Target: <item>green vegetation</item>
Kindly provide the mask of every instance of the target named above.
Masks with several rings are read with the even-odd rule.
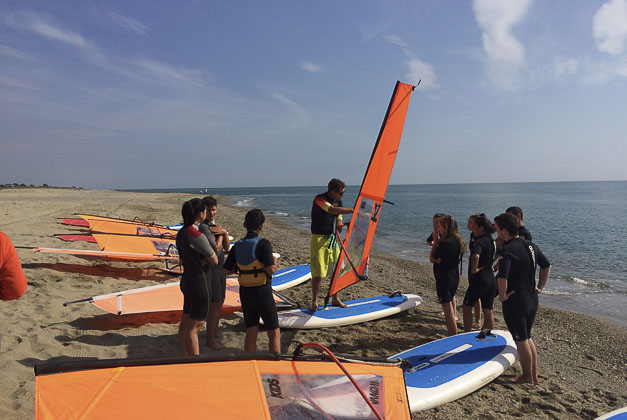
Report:
[[[30,185],[14,183],[9,183],[5,184],[0,184],[0,189],[18,189],[41,188],[64,189],[77,189],[81,190],[85,188],[81,187],[74,187],[76,186],[68,187],[63,187],[49,186],[48,184],[44,184],[40,186],[38,186],[31,184]]]

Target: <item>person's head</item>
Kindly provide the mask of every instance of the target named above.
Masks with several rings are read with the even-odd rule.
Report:
[[[513,206],[506,209],[505,213],[513,215],[518,221],[520,226],[521,224],[522,226],[523,218],[523,212],[521,208],[516,206]]]
[[[456,220],[453,216],[449,215],[444,215],[437,219],[437,229],[440,234],[441,239],[445,239],[455,237],[460,246],[461,252],[465,253],[466,249],[466,245],[458,230],[458,224]]]
[[[487,217],[484,213],[479,213],[469,216],[467,227],[473,233],[476,238],[485,234],[491,234],[495,232],[495,228],[491,221]]]
[[[202,200],[206,207],[207,211],[207,219],[209,219],[209,221],[213,221],[215,218],[217,214],[217,200],[212,196],[206,196],[202,198]]]
[[[249,211],[245,216],[244,223],[244,227],[249,231],[257,232],[261,230],[265,221],[265,217],[263,213],[260,209],[253,209]]]
[[[518,236],[519,226],[518,219],[514,215],[507,213],[503,213],[495,217],[496,231],[500,239],[507,240]]]
[[[435,215],[434,213],[433,220],[432,218],[434,230],[437,230],[438,223],[438,219],[446,215],[442,213],[436,213]]]
[[[329,181],[328,186],[328,193],[331,198],[335,200],[339,200],[344,195],[345,189],[345,183],[337,178],[334,178]]]
[[[183,203],[181,213],[183,220],[183,224],[186,226],[194,225],[193,224],[203,220],[206,216],[206,208],[204,203],[198,198],[194,198]]]

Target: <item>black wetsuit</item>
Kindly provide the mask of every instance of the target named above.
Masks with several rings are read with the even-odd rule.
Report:
[[[502,256],[497,277],[507,279],[507,293],[515,291],[503,304],[503,313],[504,319],[512,336],[515,341],[521,341],[531,338],[531,332],[538,306],[538,298],[535,279],[536,265],[545,268],[550,267],[550,262],[537,246],[531,242],[518,237],[512,239],[504,244],[501,251]]]
[[[226,286],[226,276],[222,276],[222,269],[225,259],[224,249],[222,249],[216,253],[218,258],[218,264],[210,267],[211,277],[211,292],[212,290],[211,302],[223,302],[225,298]],[[215,224],[211,224],[207,220],[199,225],[199,231],[203,233],[207,237],[212,248],[215,250],[217,246],[216,238],[210,228],[216,226]]]
[[[469,306],[473,306],[478,299],[481,299],[481,307],[484,309],[493,309],[493,304],[497,289],[497,285],[492,266],[496,250],[496,245],[490,234],[487,234],[477,238],[472,235],[469,246],[471,259],[473,254],[479,255],[479,259],[477,267],[482,269],[473,275],[470,271],[470,262],[469,260],[468,275],[469,286],[464,298],[464,305]]]
[[[203,266],[202,261],[204,257],[211,258],[216,254],[211,247],[207,238],[193,226],[183,226],[177,234],[176,240],[176,244],[183,267],[183,274],[180,283],[180,288],[184,296],[183,314],[189,314],[191,319],[198,320],[202,320],[206,319],[209,301],[211,297],[211,285],[209,279],[210,274],[208,265]]]
[[[520,226],[519,229],[519,237],[520,237],[529,241],[532,241],[532,236],[528,229],[524,226]]]
[[[437,246],[433,253],[433,259],[441,259],[440,263],[433,263],[434,274],[436,282],[436,288],[439,301],[442,304],[450,302],[453,300],[459,284],[459,274],[458,267],[461,254],[461,249],[458,240],[454,237],[450,237],[439,241]]]
[[[341,199],[336,201],[331,198],[327,192],[316,196],[312,205],[311,216],[311,233],[321,235],[330,235],[334,233],[334,224],[339,215],[334,215],[323,209],[323,205],[325,207],[330,205],[336,207],[342,207],[343,203]]]
[[[240,285],[239,291],[244,317],[245,327],[248,328],[258,326],[260,317],[263,321],[265,326],[268,330],[273,330],[279,328],[277,312],[271,285],[271,281],[272,277],[266,273],[266,283],[260,286],[245,287]],[[270,266],[274,265],[274,260],[271,243],[266,239],[260,239],[256,246],[254,254],[256,259],[266,266]],[[234,246],[230,251],[224,264],[224,268],[230,271],[237,270],[237,260],[236,247]],[[244,239],[254,238],[258,236],[255,232],[248,232]]]

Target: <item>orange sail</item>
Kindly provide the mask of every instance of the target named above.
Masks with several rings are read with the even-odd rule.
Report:
[[[118,219],[101,216],[78,214],[78,216],[87,221],[92,232],[110,233],[121,234],[137,235],[158,236],[174,238],[177,234],[177,230],[171,229],[163,225],[159,225],[154,223],[148,223],[140,221],[133,221],[122,219]]]
[[[367,169],[362,184],[356,203],[348,231],[331,283],[329,295],[333,295],[339,291],[360,280],[365,273],[371,245],[379,219],[381,210],[396,157],[405,121],[409,103],[414,86],[397,82]]]
[[[375,418],[365,400],[337,364],[327,361],[279,360],[273,355],[274,360],[243,360],[243,355],[224,355],[221,360],[193,358],[169,360],[116,360],[68,365],[36,366],[35,371],[35,418],[39,420],[68,418],[101,419],[133,418],[138,419],[183,418],[250,419],[319,418]],[[353,378],[383,419],[409,419],[410,415],[403,372],[399,366],[375,366],[363,363],[343,363],[343,367]]]
[[[160,255],[178,255],[175,243],[175,239],[157,238],[146,236],[135,236],[97,233],[93,233],[92,235],[100,247],[102,251]]]
[[[178,254],[170,255],[159,255],[138,253],[120,252],[110,252],[98,250],[89,250],[67,249],[49,248],[37,247],[32,251],[37,252],[63,254],[86,258],[95,258],[107,261],[126,262],[147,262],[158,261],[173,262],[178,261]]]
[[[120,315],[146,313],[182,311],[183,305],[183,295],[180,289],[180,282],[173,282],[130,290],[92,297],[86,300],[105,311],[114,314]],[[222,314],[231,314],[237,311],[241,311],[241,302],[239,296],[239,284],[237,278],[227,278],[225,297],[222,309]],[[279,305],[283,303],[282,299],[275,295],[275,302]]]

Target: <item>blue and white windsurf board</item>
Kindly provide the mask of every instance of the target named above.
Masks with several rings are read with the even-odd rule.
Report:
[[[394,294],[347,301],[343,302],[348,306],[344,308],[329,305],[326,309],[321,304],[315,312],[307,308],[279,311],[278,318],[280,328],[304,329],[322,328],[354,324],[382,318],[404,311],[412,310],[422,302],[422,298],[416,295],[408,294]],[[243,314],[235,312],[239,317]]]
[[[622,408],[621,408],[605,414],[595,419],[596,420],[627,420],[627,406]]]
[[[504,372],[516,359],[517,353],[515,344],[509,332],[500,330],[494,330],[482,340],[478,332],[465,333],[430,342],[398,354],[390,358],[403,358],[411,363],[411,367],[404,367],[405,377],[409,404],[412,412],[426,410],[460,398],[487,384]]]
[[[272,290],[279,291],[298,285],[312,278],[309,264],[305,264],[301,265],[298,265],[278,270],[274,274],[272,280]]]

